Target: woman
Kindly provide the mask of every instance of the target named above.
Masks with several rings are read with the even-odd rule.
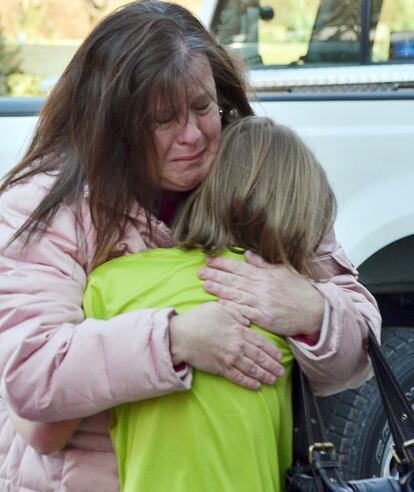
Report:
[[[276,326],[280,335],[303,335],[305,339],[291,342],[292,349],[318,392],[326,394],[362,382],[371,372],[363,347],[366,318],[379,330],[379,316],[373,298],[356,280],[356,274],[331,233],[321,244],[314,267],[330,282],[313,283],[283,267],[272,267],[253,254],[244,266],[227,258],[213,258],[201,273],[206,289],[222,298],[234,315],[217,302],[174,316],[173,308],[133,311],[106,321],[84,320],[82,301],[88,272],[106,260],[155,247],[172,246],[168,225],[177,203],[204,180],[216,152],[221,130],[231,118],[252,115],[239,66],[188,11],[178,6],[155,1],[129,4],[104,20],[83,43],[47,101],[32,142],[22,162],[7,176],[1,189],[0,208],[0,375],[1,379],[0,490],[118,491],[117,465],[108,434],[108,409],[120,404],[185,390],[191,387],[191,367],[222,376],[242,386],[253,389],[274,382],[282,370],[277,361],[280,351],[258,334],[243,325],[240,314],[268,329]],[[15,431],[5,405],[16,418],[47,423],[82,418],[78,430],[64,449],[47,457],[40,454],[51,449],[41,427],[27,425],[30,447]],[[308,343],[311,338],[319,341],[313,347]]]

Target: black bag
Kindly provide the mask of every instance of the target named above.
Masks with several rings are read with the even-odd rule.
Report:
[[[334,445],[326,439],[326,430],[316,400],[304,375],[296,363],[293,380],[295,384],[293,390],[294,425],[293,446],[294,464],[288,471],[286,477],[286,492],[414,492],[414,414],[412,409],[381,351],[372,329],[368,326],[369,338],[368,351],[371,359],[382,400],[394,441],[393,453],[398,466],[399,478],[389,477],[346,481],[340,473]]]

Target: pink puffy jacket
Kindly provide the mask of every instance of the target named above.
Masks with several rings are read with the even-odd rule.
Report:
[[[119,491],[115,458],[108,434],[108,408],[123,402],[148,398],[187,389],[191,386],[191,370],[177,375],[170,360],[168,324],[172,309],[148,310],[124,314],[107,321],[83,319],[82,300],[94,248],[95,235],[88,209],[87,192],[79,215],[71,208],[63,205],[43,236],[35,240],[22,252],[17,241],[4,251],[0,261],[0,491],[5,492],[113,492]],[[370,376],[370,365],[363,347],[366,334],[364,319],[368,319],[379,334],[380,320],[374,299],[356,280],[356,272],[331,233],[321,245],[314,268],[331,281],[314,284],[326,300],[325,320],[318,345],[311,347],[291,339],[292,349],[311,380],[314,388],[319,394],[327,394],[360,384]],[[5,410],[5,402],[23,418],[44,422],[83,418],[81,425],[63,450],[47,456],[41,455],[16,434]],[[4,247],[15,230],[23,224],[47,192],[54,177],[39,175],[30,182],[13,187],[0,198],[0,251]],[[128,230],[114,255],[124,255],[154,247],[167,247],[171,245],[169,230],[162,222],[155,221],[155,237],[150,245],[142,216],[137,210],[130,214]]]

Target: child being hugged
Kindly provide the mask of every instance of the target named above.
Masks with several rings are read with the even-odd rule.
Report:
[[[156,249],[115,259],[103,264],[91,273],[84,299],[85,314],[89,317],[107,319],[122,313],[139,309],[174,307],[177,313],[183,313],[196,305],[218,300],[205,291],[197,274],[209,255],[223,255],[242,261],[247,250],[257,254],[275,267],[282,264],[316,281],[320,280],[312,269],[312,260],[319,244],[332,226],[335,213],[335,199],[324,172],[310,150],[293,131],[264,117],[245,117],[231,124],[224,130],[218,153],[207,178],[187,200],[175,219],[172,230],[177,246],[170,249]],[[122,492],[254,492],[282,492],[284,483],[284,474],[291,462],[292,413],[291,400],[291,372],[293,357],[285,338],[252,325],[251,330],[261,333],[279,349],[284,372],[272,386],[264,385],[256,391],[237,386],[223,377],[194,370],[192,390],[123,405],[113,408],[110,432],[118,462]],[[229,310],[234,313],[237,308],[231,301],[226,301]],[[151,339],[147,349],[151,352]]]

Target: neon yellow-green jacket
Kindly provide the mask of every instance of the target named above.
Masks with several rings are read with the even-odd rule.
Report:
[[[122,492],[282,492],[284,473],[291,461],[292,412],[291,405],[291,376],[292,356],[287,344],[283,338],[253,326],[253,328],[279,347],[283,354],[282,363],[286,369],[285,375],[272,386],[264,386],[258,391],[249,390],[238,386],[221,377],[195,370],[192,390],[118,406],[112,411],[111,436],[118,462]],[[90,276],[84,300],[85,313],[89,317],[107,319],[124,312],[147,308],[175,307],[179,314],[215,298],[204,291],[196,272],[205,264],[205,255],[198,250],[186,251],[171,249],[155,249],[109,261],[96,269]],[[244,256],[227,251],[225,255],[242,260]],[[136,378],[147,378],[150,374],[140,373]]]

